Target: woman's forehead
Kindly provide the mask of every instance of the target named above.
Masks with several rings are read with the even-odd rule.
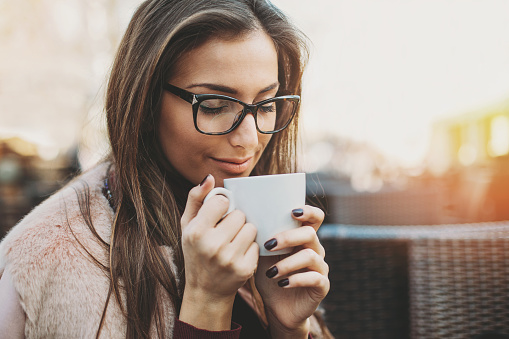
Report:
[[[231,39],[214,38],[210,39],[196,48],[184,54],[176,63],[170,82],[177,81],[182,84],[189,85],[197,83],[213,83],[234,85],[238,83],[239,87],[244,83],[263,83],[265,87],[277,81],[278,77],[278,68],[276,48],[271,38],[265,32],[258,30]]]

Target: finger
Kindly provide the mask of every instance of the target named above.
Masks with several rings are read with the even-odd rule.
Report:
[[[202,182],[200,185],[196,186],[190,190],[187,200],[185,209],[183,214],[181,218],[181,223],[182,227],[187,226],[191,220],[195,217],[202,206],[203,205],[203,201],[207,194],[214,188],[215,184],[215,180],[213,176],[209,174]]]
[[[318,230],[322,223],[324,219],[325,214],[322,210],[316,207],[306,205],[303,207],[292,210],[292,217],[297,220],[302,222],[302,226],[312,226],[316,230]]]
[[[244,256],[250,248],[253,243],[255,242],[257,231],[256,227],[250,223],[245,223],[240,229],[239,231],[232,240],[229,246],[236,256]]]
[[[316,294],[316,298],[320,300],[324,298],[328,292],[330,288],[330,283],[328,277],[319,273],[315,271],[310,271],[308,272],[296,273],[286,278],[279,280],[278,283],[279,286],[285,288],[310,287],[314,288]]]
[[[312,250],[308,248],[301,250],[294,254],[282,260],[267,270],[266,273],[267,277],[276,279],[280,277],[286,276],[303,269],[311,271],[315,271],[326,276],[329,271],[329,267],[322,257]]]
[[[265,247],[267,250],[274,251],[282,249],[294,247],[301,246],[305,248],[309,248],[313,250],[321,256],[325,258],[325,251],[323,247],[320,243],[315,229],[311,226],[301,226],[301,227],[294,229],[282,232],[278,234],[272,239],[271,239],[265,243]]]
[[[227,267],[231,267],[236,273],[236,275],[240,276],[244,280],[249,279],[255,272],[258,264],[259,252],[259,248],[257,244],[253,242],[244,251],[241,255],[233,256],[234,254],[231,252],[227,254],[223,253],[222,257],[220,258],[221,264]]]
[[[238,262],[240,258],[244,257],[250,249],[256,238],[256,227],[252,224],[245,224],[245,218],[239,226],[231,225],[225,226],[223,221],[208,238],[207,241],[212,242],[220,246],[222,250],[221,260],[224,265],[229,265],[229,263]],[[234,236],[230,240],[225,237],[224,227],[237,228],[238,230]],[[244,271],[242,264],[238,266],[240,271]],[[237,212],[241,215],[244,216],[242,212],[238,211],[235,211],[231,213]]]
[[[192,222],[203,227],[209,228],[213,228],[222,220],[224,215],[227,211],[229,206],[229,202],[228,198],[223,195],[215,195],[210,198],[207,202],[203,203],[202,206],[196,215]],[[238,229],[233,231],[234,233],[229,240],[230,241],[238,231]],[[237,226],[240,227],[244,222]],[[230,225],[233,223],[229,222],[228,225]],[[229,227],[223,227],[227,229]]]
[[[258,265],[259,255],[259,247],[257,243],[253,241],[249,247],[248,249],[243,256],[241,260],[241,264],[244,266],[250,268],[248,269],[252,270],[253,275]]]
[[[214,233],[214,238],[219,239],[220,237],[221,242],[230,243],[234,240],[246,223],[245,214],[238,210],[234,210],[221,220],[217,223],[215,232]],[[206,212],[209,208],[207,200],[207,203],[202,209]],[[224,206],[223,205],[220,211],[224,213],[219,216],[222,217],[227,210],[223,210]],[[223,198],[228,201],[227,197],[221,196]],[[212,215],[211,217],[212,221],[215,219]],[[210,239],[210,241],[214,241],[214,239]],[[200,217],[201,211],[198,217]],[[228,205],[225,206],[228,208]]]
[[[245,223],[245,215],[240,211],[234,211],[222,220],[222,217],[227,210],[229,203],[227,198],[221,195],[217,195],[212,197],[204,203],[197,216],[191,221],[189,226],[183,230],[183,241],[193,247],[202,254],[208,257],[217,259],[220,264],[224,266],[228,266],[235,261],[236,253],[229,246],[242,227]],[[242,253],[246,252],[247,245]]]

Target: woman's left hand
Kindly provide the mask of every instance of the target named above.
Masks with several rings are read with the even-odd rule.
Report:
[[[315,207],[305,205],[302,209],[293,210],[293,218],[302,222],[302,227],[277,234],[274,239],[266,243],[277,243],[271,250],[275,251],[291,247],[295,247],[290,255],[261,256],[255,278],[256,286],[262,297],[270,329],[274,337],[282,337],[307,332],[309,325],[308,319],[328,293],[330,286],[328,276],[329,268],[324,260],[325,254],[324,248],[320,243],[316,232],[323,222],[324,216],[323,211]]]

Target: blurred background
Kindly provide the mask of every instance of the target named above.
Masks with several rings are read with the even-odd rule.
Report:
[[[273,0],[308,36],[311,42],[311,57],[305,78],[302,109],[302,170],[308,173],[308,195],[327,210],[326,223],[377,225],[460,223],[509,219],[509,81],[509,2],[504,0],[416,0],[412,1],[392,0]],[[140,0],[0,0],[0,237],[32,208],[61,186],[78,171],[90,167],[108,152],[102,106],[107,75],[116,49],[129,20]]]

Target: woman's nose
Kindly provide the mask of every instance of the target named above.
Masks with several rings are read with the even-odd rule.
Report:
[[[256,126],[254,115],[249,111],[248,113],[238,127],[229,134],[230,138],[230,143],[234,146],[240,146],[246,149],[255,149],[258,145],[258,132]]]

